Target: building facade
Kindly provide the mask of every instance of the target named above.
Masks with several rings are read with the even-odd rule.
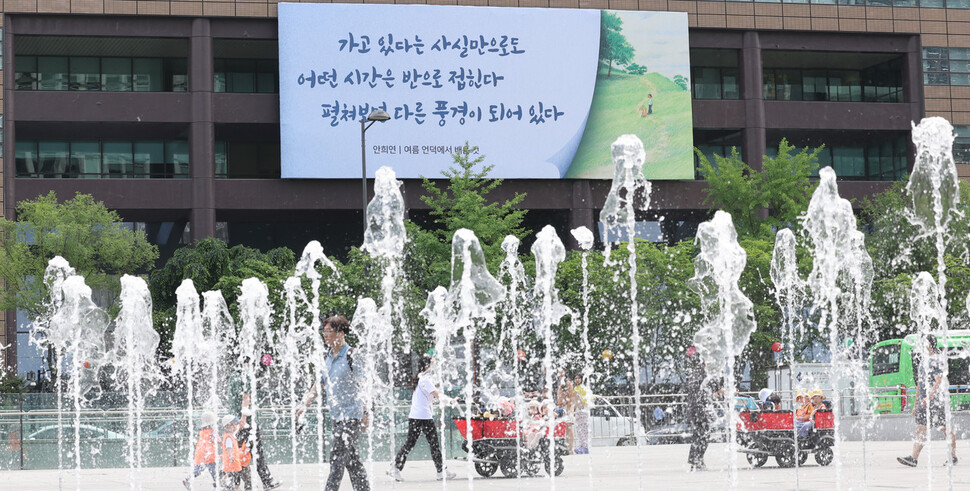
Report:
[[[2,200],[5,217],[14,218],[16,202],[53,191],[63,198],[86,192],[119,212],[129,225],[145,231],[166,257],[179,246],[211,235],[262,249],[284,245],[299,251],[308,240],[319,239],[330,253],[361,243],[361,191],[357,180],[281,180],[276,1],[3,0],[2,7]],[[843,196],[853,200],[884,189],[914,165],[909,125],[925,116],[943,116],[955,124],[961,175],[970,175],[970,0],[841,0],[788,2],[644,0],[600,1],[459,1],[430,3],[489,6],[675,11],[689,13],[694,143],[703,153],[725,155],[735,146],[755,170],[783,137],[796,146],[826,144],[820,160],[836,168]],[[524,191],[533,229],[550,222],[567,238],[569,229],[583,225],[595,230],[597,213],[610,187],[608,180],[507,180],[496,197],[500,199]],[[701,180],[655,182],[650,209],[639,218],[654,225],[656,240],[674,240],[691,236],[697,224],[708,216]],[[16,348],[27,337],[10,311],[0,332],[0,345],[9,344],[8,363],[16,363]],[[404,180],[404,192],[412,220],[428,220],[419,180]]]

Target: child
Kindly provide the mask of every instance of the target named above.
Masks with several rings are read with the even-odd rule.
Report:
[[[803,396],[803,405],[796,410],[795,419],[795,423],[798,437],[801,438],[807,437],[809,432],[814,428],[814,415],[818,408],[813,402],[814,401]],[[820,400],[822,396],[822,390],[815,389],[811,394],[812,397]]]
[[[203,472],[207,468],[213,480],[213,487],[216,487],[216,441],[215,432],[216,416],[212,411],[207,411],[202,414],[202,429],[200,430],[198,440],[196,444],[194,456],[194,467],[192,475],[183,480],[183,484],[187,489],[191,489],[191,481]]]
[[[223,478],[225,490],[235,490],[241,482],[244,484],[246,490],[251,490],[252,486],[249,472],[243,472],[243,466],[244,454],[235,436],[241,426],[239,419],[232,415],[225,415],[219,423],[223,428],[222,445],[221,449],[223,464]]]

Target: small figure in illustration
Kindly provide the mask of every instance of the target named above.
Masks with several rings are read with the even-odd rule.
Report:
[[[647,103],[647,114],[652,114],[653,102],[652,94],[648,94]]]

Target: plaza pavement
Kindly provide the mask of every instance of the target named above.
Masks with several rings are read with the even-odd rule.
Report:
[[[633,447],[594,447],[592,457],[592,479],[588,473],[590,462],[585,455],[566,456],[566,471],[554,481],[555,490],[675,490],[692,489],[708,491],[735,488],[742,490],[779,490],[796,489],[796,469],[779,469],[772,458],[764,468],[750,469],[742,455],[738,460],[737,485],[732,487],[725,444],[712,444],[707,455],[708,471],[689,473],[686,463],[688,445],[647,446],[640,449]],[[797,470],[798,490],[869,489],[928,489],[931,484],[934,489],[970,490],[970,442],[958,441],[958,455],[963,459],[952,471],[952,488],[949,479],[949,468],[942,465],[946,451],[942,443],[934,442],[932,451],[934,463],[929,468],[925,450],[918,468],[904,467],[896,462],[896,456],[907,454],[912,445],[909,441],[869,442],[865,449],[867,466],[863,466],[863,446],[861,442],[846,442],[842,448],[842,466],[819,467],[810,455],[806,466]],[[64,490],[118,491],[136,489],[147,491],[176,491],[184,489],[180,483],[187,469],[167,468],[143,469],[140,485],[130,486],[128,469],[82,470],[80,489],[76,485],[73,471],[65,471],[62,475]],[[388,466],[386,462],[374,462],[374,490],[401,490],[469,489],[467,461],[450,460],[446,464],[459,478],[444,484],[434,480],[434,469],[431,461],[409,461],[403,473],[406,482],[393,484],[384,473]],[[53,471],[0,470],[0,490],[21,491],[58,490],[58,473]],[[276,477],[285,483],[282,489],[321,489],[319,469],[313,465],[272,465]],[[473,473],[473,485],[476,490],[550,490],[554,485],[546,475],[518,480],[499,477],[484,479]],[[345,476],[342,489],[351,490],[349,479]],[[323,466],[323,480],[329,468]],[[838,474],[841,487],[835,486]],[[197,486],[201,490],[212,488]]]

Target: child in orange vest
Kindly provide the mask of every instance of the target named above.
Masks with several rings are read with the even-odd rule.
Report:
[[[223,464],[223,478],[226,489],[235,490],[241,482],[247,491],[252,489],[250,473],[243,467],[248,465],[251,458],[245,447],[241,447],[235,435],[241,427],[239,419],[232,415],[225,415],[220,422],[224,432],[221,441],[221,452]]]
[[[187,489],[191,489],[191,480],[199,476],[204,470],[208,470],[212,478],[213,482],[212,486],[216,488],[216,436],[215,432],[216,416],[212,411],[207,411],[202,414],[202,429],[200,430],[198,440],[196,444],[194,456],[194,468],[191,476],[183,480],[183,484]]]

